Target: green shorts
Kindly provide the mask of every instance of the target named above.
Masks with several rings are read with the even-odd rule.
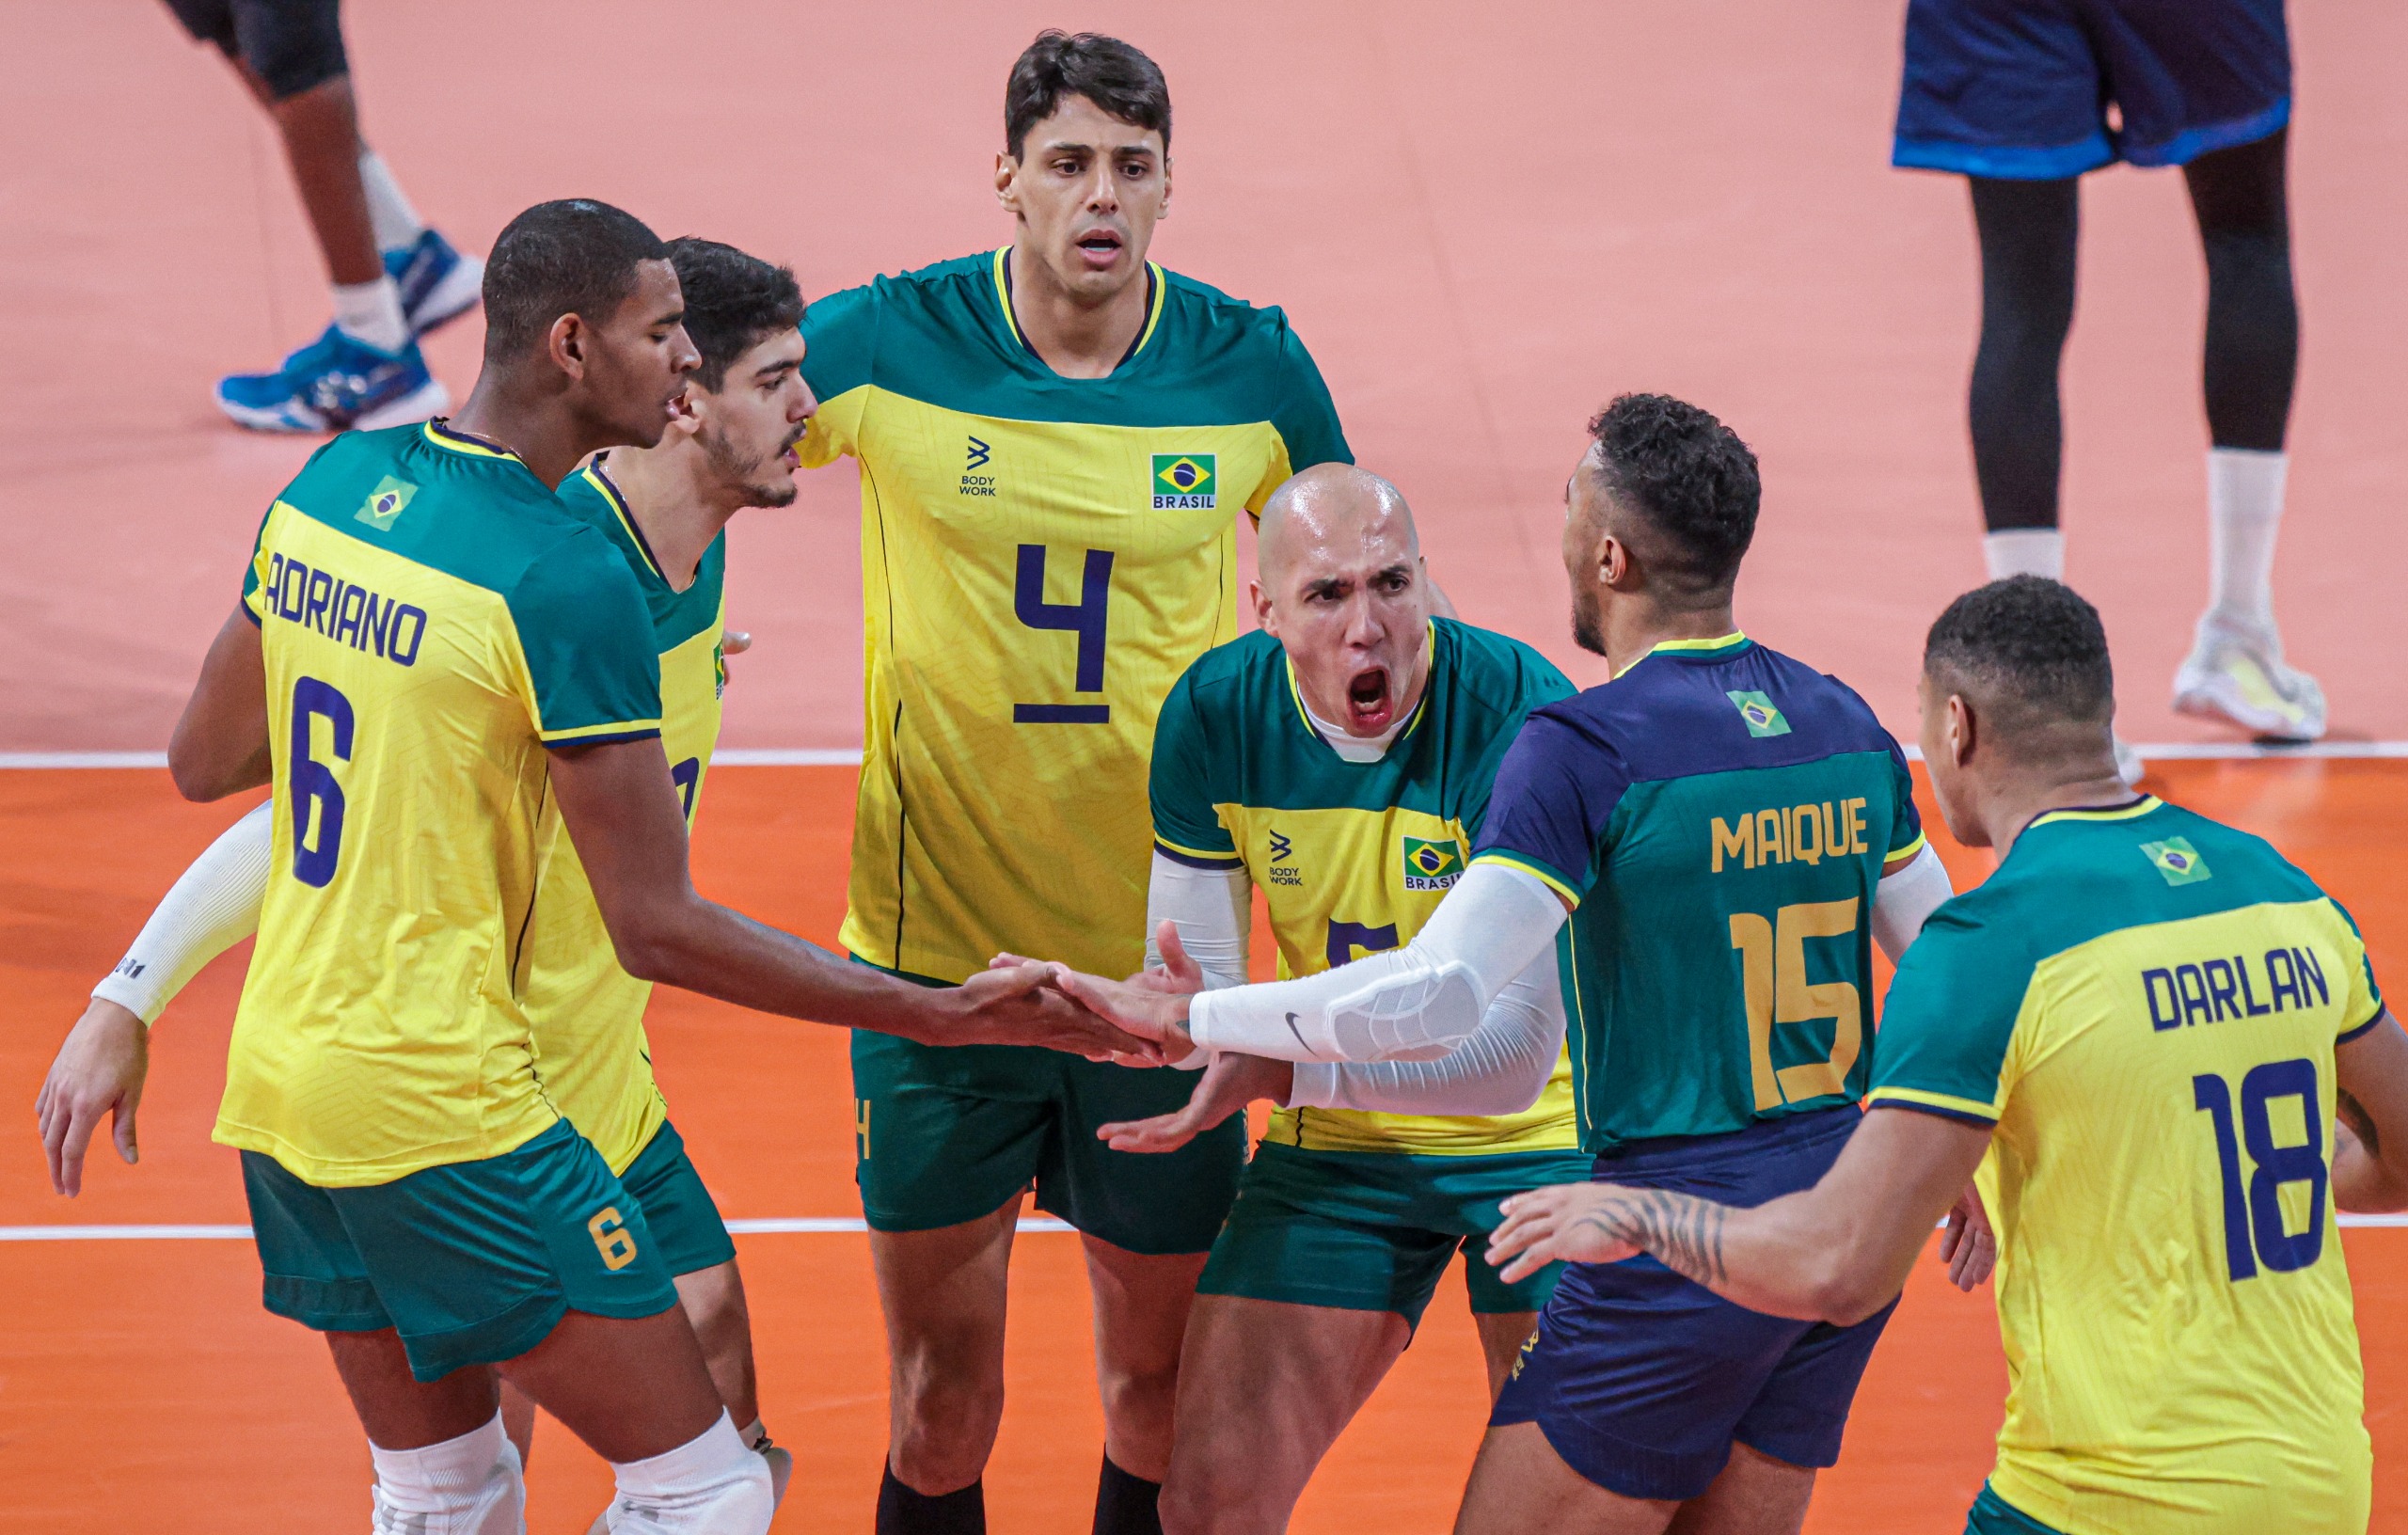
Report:
[[[1454,1254],[1463,1252],[1472,1311],[1482,1315],[1537,1311],[1545,1306],[1560,1266],[1555,1264],[1517,1283],[1507,1283],[1485,1258],[1487,1235],[1499,1224],[1498,1201],[1510,1195],[1550,1184],[1589,1180],[1592,1160],[1576,1150],[1457,1155],[1323,1151],[1264,1143],[1246,1169],[1236,1202],[1199,1280],[1198,1292],[1346,1309],[1397,1312],[1417,1325]]]
[[[1185,1105],[1197,1081],[1195,1072],[1115,1066],[1037,1047],[924,1045],[885,1035],[855,1031],[851,1044],[859,1183],[866,1220],[874,1230],[901,1232],[939,1228],[988,1215],[1035,1183],[1037,1205],[1093,1237],[1136,1254],[1196,1254],[1210,1249],[1234,1197],[1245,1153],[1245,1124],[1237,1116],[1172,1153],[1116,1152],[1095,1137],[1098,1125],[1170,1114]]]
[[[1999,1497],[1986,1481],[1970,1511],[1963,1535],[2064,1535],[2059,1531],[2029,1516]]]
[[[499,1363],[523,1354],[547,1337],[568,1309],[611,1318],[651,1317],[679,1303],[642,1209],[591,1145],[563,1120],[509,1154],[427,1169],[382,1185],[328,1189],[308,1185],[268,1156],[246,1150],[241,1159],[268,1310],[324,1332],[398,1330],[416,1379],[429,1383],[466,1366]]]
[[[664,1122],[619,1179],[640,1205],[660,1260],[673,1276],[692,1274],[732,1261],[737,1253],[720,1211],[687,1153],[682,1138],[672,1123]]]

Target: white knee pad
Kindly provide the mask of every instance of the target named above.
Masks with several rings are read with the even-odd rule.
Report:
[[[375,1535],[520,1535],[524,1528],[525,1490],[518,1453],[505,1435],[499,1412],[491,1422],[456,1438],[417,1449],[392,1450],[370,1445],[376,1474],[372,1527]]]
[[[723,1410],[716,1423],[694,1440],[660,1455],[634,1463],[612,1463],[619,1492],[605,1514],[611,1535],[767,1535],[776,1504],[769,1466],[764,1457],[748,1447]]]

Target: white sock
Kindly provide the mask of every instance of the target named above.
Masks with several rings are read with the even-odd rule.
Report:
[[[370,1445],[376,1476],[374,1529],[407,1530],[413,1535],[517,1535],[523,1527],[525,1492],[518,1454],[507,1439],[499,1412],[490,1422],[459,1437],[417,1449],[392,1450]]]
[[[689,1443],[657,1456],[631,1463],[611,1463],[619,1490],[606,1515],[611,1531],[642,1531],[649,1535],[766,1535],[774,1511],[770,1471],[765,1459],[748,1447],[723,1410],[712,1426]]]
[[[2062,581],[2064,567],[2064,541],[2061,530],[2053,528],[2035,528],[1988,532],[1984,537],[1984,555],[1989,579],[1993,581],[2026,574]]]
[[[366,197],[375,240],[382,254],[403,250],[414,245],[426,228],[380,155],[363,147],[358,162],[359,173]]]
[[[2210,451],[2208,470],[2210,537],[2211,615],[2230,622],[2270,630],[2273,627],[2271,578],[2283,506],[2288,463],[2288,453],[2215,447]]]
[[[407,346],[411,339],[394,281],[388,277],[381,277],[369,283],[332,286],[336,324],[348,336],[380,351],[398,354]]]

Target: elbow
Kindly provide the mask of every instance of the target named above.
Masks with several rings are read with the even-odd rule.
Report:
[[[608,925],[618,963],[630,976],[651,984],[686,985],[690,966],[688,946],[679,942],[673,923],[663,921],[657,913],[623,913]]]
[[[1848,1327],[1870,1319],[1893,1302],[1899,1292],[1898,1287],[1840,1247],[1810,1262],[1799,1275],[1804,1282],[1798,1311],[1814,1320],[1839,1327]]]
[[[229,775],[216,770],[215,765],[198,759],[193,752],[178,752],[171,747],[168,763],[171,779],[181,796],[188,801],[202,803],[217,800],[235,791],[240,785],[228,781]]]

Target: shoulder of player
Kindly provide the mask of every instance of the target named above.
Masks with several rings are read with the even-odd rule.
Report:
[[[1262,712],[1267,700],[1285,704],[1287,688],[1284,649],[1275,638],[1259,628],[1208,650],[1192,662],[1174,687],[1172,698],[1181,700],[1215,742],[1242,740]]]
[[[1258,306],[1180,273],[1161,267],[1164,290],[1159,328],[1165,345],[1213,352],[1231,350],[1259,359],[1264,367],[1276,367],[1293,331],[1283,309],[1277,306]]]
[[[1518,720],[1545,705],[1572,698],[1577,691],[1563,673],[1532,646],[1498,632],[1441,616],[1432,621],[1436,652],[1433,666],[1444,670],[1442,684],[1450,707],[1471,716]]]
[[[320,450],[278,498],[309,519],[398,558],[491,591],[513,584],[529,558],[572,528],[584,526],[513,456],[490,451],[462,452],[432,442],[420,425],[341,434]]]

